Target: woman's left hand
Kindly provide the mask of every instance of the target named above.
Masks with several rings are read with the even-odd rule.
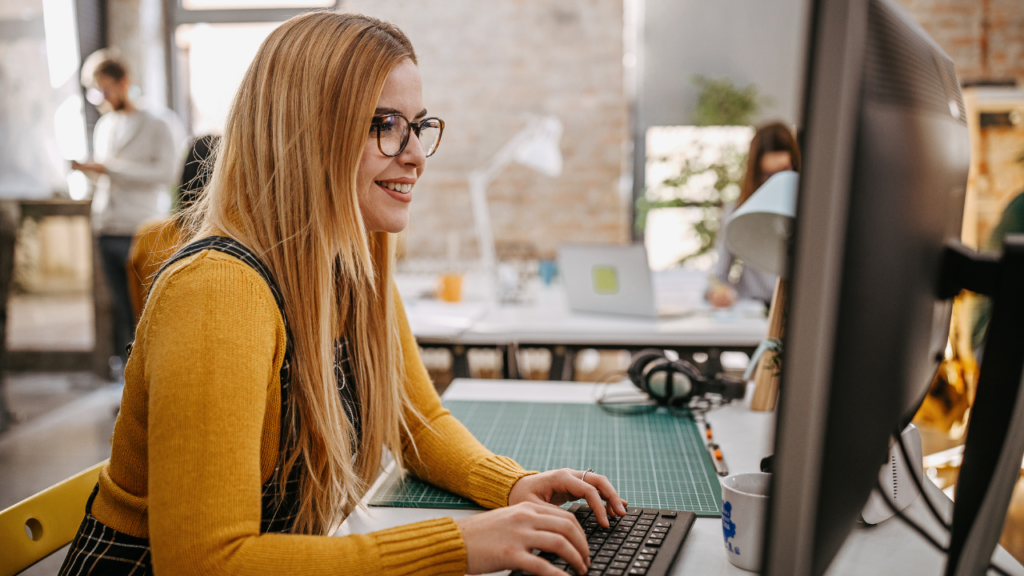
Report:
[[[523,502],[540,502],[558,505],[581,498],[585,498],[601,526],[608,527],[608,516],[622,516],[626,514],[626,507],[628,503],[620,498],[616,490],[605,476],[592,472],[587,472],[585,476],[581,471],[569,469],[560,469],[522,477],[515,484],[509,494],[508,501],[509,506]]]

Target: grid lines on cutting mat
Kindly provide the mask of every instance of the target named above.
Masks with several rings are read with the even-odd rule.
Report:
[[[720,485],[696,424],[690,419],[677,417],[661,412],[626,417],[609,415],[593,404],[570,404],[472,401],[447,401],[444,405],[492,452],[512,458],[526,469],[542,471],[566,467],[582,470],[591,468],[607,477],[631,506],[692,511],[702,516],[718,516],[720,512]],[[439,508],[480,508],[470,501],[412,479],[399,482],[389,479],[376,493],[370,504],[376,506]]]

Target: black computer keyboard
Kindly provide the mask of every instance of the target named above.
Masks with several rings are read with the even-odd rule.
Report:
[[[667,575],[696,517],[694,513],[655,509],[627,508],[627,516],[609,518],[610,528],[604,528],[599,525],[590,507],[584,504],[575,503],[567,510],[574,514],[584,529],[590,550],[591,563],[587,576],[660,576]],[[571,575],[576,573],[564,560],[552,553],[544,552],[539,555]],[[530,576],[527,572],[516,570],[509,576]]]

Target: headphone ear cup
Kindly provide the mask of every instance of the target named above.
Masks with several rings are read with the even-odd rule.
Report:
[[[673,397],[683,398],[687,399],[695,393],[695,383],[686,373],[674,368],[672,373],[673,385]]]
[[[656,360],[667,360],[661,350],[649,348],[641,350],[634,355],[627,373],[629,378],[641,391],[648,392],[647,379],[647,374],[650,372],[649,365]]]
[[[674,395],[675,379],[676,374],[671,365],[671,362],[664,358],[660,358],[652,361],[646,364],[643,376],[644,390],[648,395],[656,399],[660,403],[667,400]]]
[[[693,396],[705,393],[705,379],[696,367],[688,361],[682,359],[670,362],[673,375],[673,398],[678,398],[680,402],[688,402],[689,398]]]

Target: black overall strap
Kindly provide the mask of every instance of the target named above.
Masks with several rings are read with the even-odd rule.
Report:
[[[287,342],[285,357],[280,371],[281,393],[281,410],[279,452],[274,472],[269,480],[262,487],[261,533],[291,531],[298,510],[300,485],[305,466],[301,459],[293,465],[285,482],[280,482],[285,460],[294,448],[297,441],[294,431],[298,426],[298,414],[293,414],[295,409],[294,398],[291,392],[291,365],[294,359],[294,351],[292,337],[282,295],[272,275],[263,263],[246,247],[234,240],[226,237],[213,236],[198,240],[181,249],[164,264],[154,277],[152,287],[162,271],[177,261],[207,250],[213,250],[233,256],[251,267],[265,280],[273,295],[286,330]],[[361,435],[361,423],[359,405],[354,385],[346,385],[352,381],[352,370],[347,340],[341,337],[335,344],[335,356],[334,361],[336,381],[343,407],[355,431],[357,446]]]

